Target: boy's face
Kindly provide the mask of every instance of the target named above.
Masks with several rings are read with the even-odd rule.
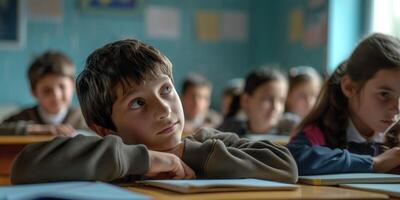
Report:
[[[117,133],[123,140],[127,144],[145,144],[149,149],[161,151],[166,151],[173,148],[180,143],[182,131],[184,126],[184,118],[182,106],[179,96],[178,96],[171,80],[167,75],[160,75],[159,77],[153,78],[146,78],[139,86],[132,81],[125,94],[121,85],[117,85],[117,98],[112,107],[112,120],[116,128]]]
[[[33,96],[37,99],[39,105],[47,112],[51,114],[55,114],[59,113],[62,109],[67,109],[70,105],[74,90],[74,81],[70,77],[50,74],[42,77],[37,83],[35,87],[32,92]]]
[[[211,91],[209,87],[207,86],[193,86],[188,88],[185,92],[182,97],[182,101],[185,114],[186,119],[192,119],[198,116],[207,112],[209,108]]]

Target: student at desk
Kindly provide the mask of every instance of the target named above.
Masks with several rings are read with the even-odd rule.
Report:
[[[29,67],[28,74],[31,92],[38,104],[33,107],[23,109],[22,111],[6,118],[0,126],[0,134],[17,134],[21,135],[30,134],[41,134],[45,133],[54,135],[73,136],[76,134],[75,129],[88,129],[80,110],[70,106],[74,90],[74,74],[75,68],[72,62],[63,53],[52,51],[48,51],[37,57]]]
[[[289,86],[285,109],[285,111],[278,125],[281,132],[286,133],[286,135],[290,135],[301,121],[310,111],[313,107],[315,103],[321,88],[322,83],[322,79],[317,71],[313,67],[307,66],[297,66],[290,69],[288,74],[289,80]]]
[[[210,108],[210,101],[212,90],[212,86],[210,82],[203,76],[199,74],[189,74],[184,80],[182,86],[182,90],[181,99],[183,107],[185,119],[185,124],[183,134],[185,136],[192,134],[200,128],[205,127],[215,128],[217,126],[222,122],[222,116],[214,110]]]
[[[237,133],[239,136],[244,137],[255,138],[253,137],[263,138],[259,136],[280,135],[281,132],[277,129],[277,125],[283,113],[284,109],[288,85],[287,80],[283,73],[275,69],[271,69],[263,67],[252,72],[246,77],[244,90],[240,97],[240,103],[246,117],[245,119],[239,117],[233,114],[231,118],[226,119],[218,129],[224,131]]]
[[[400,107],[400,40],[394,37],[382,34],[373,34],[359,43],[348,60],[342,63],[325,83],[315,107],[305,118],[299,126],[300,130],[291,140],[288,147],[295,158],[299,168],[299,175],[327,174],[336,173],[390,172],[400,165],[400,148],[392,148],[384,152],[382,132],[386,129],[399,117]]]
[[[101,48],[94,51],[87,59],[85,68],[77,80],[77,91],[83,114],[91,129],[104,138],[96,137],[78,136],[73,138],[59,137],[52,141],[29,145],[20,153],[13,166],[11,180],[13,184],[24,183],[74,180],[116,181],[121,179],[128,180],[132,178],[144,177],[157,179],[168,178],[180,179],[195,178],[258,178],[293,183],[297,181],[297,167],[289,151],[285,147],[266,141],[253,142],[246,139],[240,139],[237,135],[229,133],[223,133],[210,128],[203,128],[181,141],[181,136],[185,122],[182,105],[173,84],[171,62],[155,48],[136,40],[123,40],[108,44]]]

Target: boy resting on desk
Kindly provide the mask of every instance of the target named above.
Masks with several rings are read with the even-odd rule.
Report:
[[[135,40],[121,40],[107,45],[93,52],[87,59],[85,68],[78,78],[77,83],[77,91],[83,114],[91,129],[103,137],[78,136],[73,138],[59,137],[52,141],[29,145],[20,154],[14,163],[11,178],[12,184],[55,181],[82,180],[115,181],[127,181],[139,178],[172,178],[176,179],[195,178],[258,178],[293,183],[297,181],[297,167],[290,153],[285,147],[265,141],[252,142],[246,139],[239,139],[236,134],[223,133],[213,129],[202,129],[181,141],[181,136],[184,125],[184,119],[182,105],[173,84],[171,62],[155,48]]]
[[[52,51],[48,51],[36,58],[29,67],[28,74],[32,96],[37,100],[37,105],[24,109],[18,113],[8,117],[4,120],[0,126],[0,134],[16,134],[20,135],[31,134],[50,134],[68,136],[74,136],[76,133],[75,129],[88,129],[84,119],[80,110],[70,106],[75,87],[74,86],[75,82],[74,78],[75,66],[69,58],[60,52]]]

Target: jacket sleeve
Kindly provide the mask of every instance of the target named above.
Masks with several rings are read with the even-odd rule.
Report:
[[[195,135],[187,137],[184,141],[184,146],[183,161],[196,171],[196,175],[200,178],[257,178],[292,183],[297,182],[298,176],[296,164],[290,153],[285,147],[266,141],[250,141],[249,139],[239,138],[236,134],[219,132],[218,130],[204,128],[199,130]]]
[[[72,125],[75,129],[80,130],[84,130],[91,131],[87,125],[80,109],[74,108],[71,107],[70,110],[63,123]]]
[[[296,161],[299,169],[299,175],[314,175],[321,174],[344,173],[367,173],[372,172],[373,164],[372,157],[368,155],[362,155],[351,153],[345,149],[332,149],[328,147],[316,145],[311,145],[307,138],[303,133],[299,133],[294,137],[288,145],[288,147]]]
[[[26,132],[28,126],[35,123],[38,119],[35,108],[27,108],[22,110],[15,114],[11,115],[4,119],[0,125],[0,135],[23,135],[27,134],[27,130]]]
[[[20,120],[20,121],[9,122],[5,122],[1,124],[0,125],[0,135],[24,135],[28,132],[26,132],[28,125],[32,124],[32,122],[30,121],[24,121]]]
[[[87,180],[106,181],[110,181],[130,175],[141,175],[147,172],[149,167],[149,158],[147,148],[143,145],[125,145],[119,137],[111,135],[103,138],[92,136],[78,136],[73,138],[59,137],[51,141],[33,144],[29,145],[21,151],[13,164],[11,175],[11,182],[14,184],[62,181]]]

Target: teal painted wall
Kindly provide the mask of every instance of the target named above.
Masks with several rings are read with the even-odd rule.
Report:
[[[28,21],[25,47],[18,50],[0,50],[0,104],[9,104],[26,105],[35,102],[31,96],[26,78],[26,70],[32,58],[47,49],[56,49],[65,52],[77,64],[78,72],[82,70],[85,59],[91,51],[109,42],[129,37],[133,37],[151,44],[162,51],[174,64],[174,75],[178,91],[180,90],[180,84],[184,76],[191,71],[202,73],[208,77],[214,84],[213,105],[218,108],[219,92],[228,79],[243,76],[249,71],[249,41],[235,42],[222,41],[218,42],[199,42],[195,36],[195,28],[193,24],[196,11],[201,9],[222,10],[237,10],[250,13],[250,1],[244,0],[204,0],[200,1],[194,0],[171,0],[167,1],[157,0],[143,1],[143,7],[153,5],[174,7],[181,11],[181,34],[179,40],[161,39],[154,39],[147,37],[145,32],[144,11],[133,14],[96,14],[81,13],[77,1],[63,0],[64,14],[62,22],[42,22]]]
[[[254,0],[251,6],[252,14],[252,40],[250,44],[253,53],[250,57],[251,61],[251,66],[259,66],[265,64],[279,65],[281,67],[285,69],[298,65],[306,65],[313,66],[323,73],[326,68],[326,41],[317,47],[309,48],[305,48],[301,42],[290,42],[288,34],[289,20],[290,12],[294,9],[299,8],[307,12],[307,1],[303,0],[286,0],[272,1]],[[327,3],[323,5],[322,10],[328,12],[328,5]]]
[[[250,7],[251,11],[250,16],[250,25],[251,29],[250,34],[250,51],[249,53],[250,65],[253,69],[259,67],[264,64],[273,64],[276,60],[275,49],[277,44],[278,34],[275,29],[278,21],[276,17],[279,13],[276,9],[276,4],[278,1],[252,0]]]
[[[327,42],[317,47],[305,49],[301,43],[291,43],[288,39],[288,15],[294,8],[301,8],[307,11],[307,0],[281,0],[277,1],[257,0],[167,0],[143,0],[143,7],[151,5],[174,7],[181,11],[181,34],[178,40],[164,39],[154,39],[147,37],[145,31],[144,12],[139,12],[132,14],[90,14],[81,12],[78,5],[78,1],[63,0],[64,14],[62,22],[46,22],[28,21],[25,47],[18,50],[0,50],[0,104],[9,104],[26,105],[34,102],[30,94],[26,74],[27,67],[33,57],[47,49],[55,49],[63,51],[77,64],[78,72],[82,70],[85,59],[91,51],[109,42],[129,37],[133,37],[153,45],[169,57],[174,65],[174,73],[177,89],[180,90],[181,81],[187,73],[192,71],[204,74],[214,83],[213,107],[218,109],[220,92],[227,80],[237,77],[243,77],[250,71],[264,64],[278,64],[286,69],[295,65],[310,65],[316,67],[322,74],[327,70],[327,66],[333,66],[352,49],[355,42],[360,35],[359,30],[366,27],[361,27],[359,18],[352,19],[360,14],[365,14],[363,10],[356,10],[362,0],[335,0],[327,1],[323,8],[329,15],[329,38]],[[211,42],[201,42],[196,39],[194,22],[196,11],[204,9],[220,11],[227,10],[237,10],[247,12],[249,16],[249,40],[240,42],[225,41]],[[336,18],[331,18],[331,12],[335,13]],[[339,15],[343,11],[347,12],[343,15]],[[77,104],[76,97],[74,103]]]

